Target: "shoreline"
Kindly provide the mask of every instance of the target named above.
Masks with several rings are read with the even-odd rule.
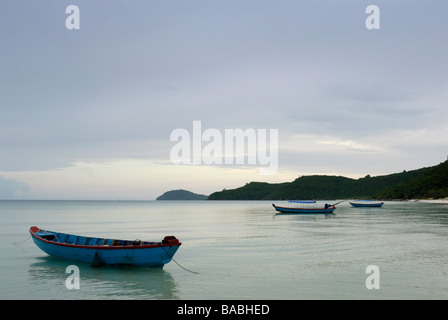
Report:
[[[411,199],[407,201],[419,202],[430,203],[435,203],[448,204],[448,198],[443,198],[445,199]]]

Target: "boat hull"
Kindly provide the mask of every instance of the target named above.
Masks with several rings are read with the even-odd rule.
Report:
[[[380,203],[356,203],[350,202],[350,204],[354,207],[382,207],[383,203],[382,202]]]
[[[327,208],[303,208],[283,207],[277,206],[273,204],[273,206],[275,210],[281,213],[294,214],[329,214],[333,213],[336,208],[334,206]]]
[[[88,245],[72,244],[48,240],[49,237],[44,235],[55,235],[56,239],[66,236],[79,237],[76,239],[89,239],[89,241],[101,240],[106,243],[112,243],[112,239],[91,238],[64,234],[50,231],[37,230],[32,227],[30,230],[34,243],[43,251],[49,255],[69,260],[89,263],[95,266],[106,265],[116,266],[119,265],[162,268],[165,264],[169,263],[181,244],[176,238],[171,244],[156,243],[148,245],[132,245],[126,246],[102,244],[94,245]]]

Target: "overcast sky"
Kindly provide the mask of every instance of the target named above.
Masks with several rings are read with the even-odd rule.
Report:
[[[293,180],[301,175],[318,174],[342,175],[356,178],[368,175],[382,175],[436,165],[448,158],[448,2],[444,0],[409,1],[405,0],[319,0],[311,1],[289,0],[88,0],[65,1],[57,0],[0,0],[0,198],[87,199],[154,199],[167,190],[180,188],[206,194],[225,188],[235,188],[251,181],[284,182]],[[259,166],[174,165],[170,160],[170,151],[176,143],[170,140],[170,133],[179,127],[193,133],[193,121],[201,121],[203,131],[213,127],[224,134],[226,129],[278,129],[278,172],[271,175],[260,175]],[[80,11],[80,29],[66,29],[66,6],[76,4]],[[380,11],[380,29],[366,29],[366,6],[377,5]]]

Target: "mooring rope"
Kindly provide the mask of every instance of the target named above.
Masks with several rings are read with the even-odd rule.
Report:
[[[31,234],[29,237],[21,241],[15,242],[12,243],[15,245],[16,245],[24,242],[31,238]]]
[[[193,271],[192,271],[184,267],[177,262],[173,257],[173,256],[170,255],[165,248],[165,247],[162,246],[162,247],[166,253],[171,259],[172,260],[180,267],[185,270],[191,273],[198,274],[200,273]]]

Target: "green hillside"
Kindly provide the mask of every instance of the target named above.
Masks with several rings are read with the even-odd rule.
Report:
[[[212,193],[207,199],[212,200],[259,200],[320,199],[351,199],[355,198],[372,199],[399,199],[422,198],[441,198],[448,197],[448,160],[439,165],[431,167],[387,175],[373,177],[367,176],[358,180],[340,176],[330,176],[322,175],[302,176],[291,182],[275,184],[260,182],[251,182],[240,188]]]
[[[448,160],[436,166],[428,168],[422,175],[419,175],[410,180],[400,184],[392,186],[383,190],[376,195],[381,198],[404,199],[427,199],[431,198],[436,199],[444,198],[448,197]]]

